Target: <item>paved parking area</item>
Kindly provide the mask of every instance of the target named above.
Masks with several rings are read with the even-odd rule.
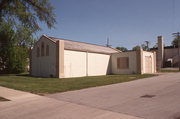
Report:
[[[137,117],[125,114],[115,112],[86,106],[69,102],[65,101],[58,100],[46,97],[40,96],[25,92],[6,88],[0,86],[0,96],[4,97],[10,100],[11,101],[6,101],[0,102],[0,119],[143,119],[138,117]]]
[[[48,97],[59,100],[73,103],[90,107],[114,112],[127,114],[148,119],[180,119],[180,73],[169,73],[167,74],[158,76],[129,82],[98,87],[85,89],[76,91],[73,91],[48,95]]]

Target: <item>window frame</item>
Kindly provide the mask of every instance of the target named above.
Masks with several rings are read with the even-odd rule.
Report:
[[[118,57],[117,60],[117,69],[129,69],[129,57]]]
[[[40,55],[40,49],[41,48],[37,47],[37,52],[36,50],[37,55],[35,56],[39,57]]]
[[[42,42],[41,45],[41,56],[44,56],[44,48],[45,50],[44,46],[44,42]]]
[[[49,45],[46,45],[46,56],[49,56]]]

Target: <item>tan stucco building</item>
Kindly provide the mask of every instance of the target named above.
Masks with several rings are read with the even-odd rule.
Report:
[[[137,51],[127,52],[122,52],[116,49],[108,47],[91,44],[62,39],[47,36],[43,35],[36,43],[33,48],[31,54],[30,67],[30,71],[32,76],[48,77],[55,77],[62,78],[75,77],[92,76],[112,74],[126,74],[141,73],[139,74],[148,73],[156,73],[156,60],[154,60],[156,56],[154,52],[146,52],[141,50]]]

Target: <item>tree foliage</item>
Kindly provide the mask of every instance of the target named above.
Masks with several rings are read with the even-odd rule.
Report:
[[[25,67],[27,66],[28,50],[27,47],[22,47],[24,46],[17,45],[16,37],[17,37],[15,32],[13,30],[11,25],[9,24],[1,24],[0,27],[0,35],[1,39],[0,46],[0,73],[19,73],[25,71]]]
[[[0,0],[0,19],[1,23],[3,21],[12,23],[13,27],[16,27],[18,30],[18,26],[23,26],[28,28],[35,32],[36,31],[40,30],[40,27],[37,20],[45,22],[49,28],[53,27],[54,23],[56,22],[55,18],[55,14],[53,12],[53,8],[49,1],[50,0]]]
[[[136,51],[140,49],[142,47],[138,45],[136,46],[135,46],[131,49],[134,51]]]
[[[0,0],[0,53],[0,73],[5,72],[7,73],[20,72],[24,71],[25,66],[27,66],[27,61],[29,49],[32,45],[34,40],[34,35],[41,29],[39,24],[40,22],[44,22],[48,27],[49,28],[53,28],[53,27],[56,22],[55,18],[55,14],[53,12],[54,9],[50,3],[49,0]]]
[[[178,38],[174,38],[174,39],[171,43],[172,46],[178,47],[178,43],[179,39]]]
[[[148,51],[149,50],[149,46],[150,42],[149,41],[145,41],[141,46],[142,49],[146,51]]]
[[[128,49],[124,47],[117,47],[115,48],[123,52],[128,51]]]
[[[55,14],[53,12],[54,9],[50,3],[49,0],[0,0],[0,24],[11,24],[12,28],[18,36],[18,39],[17,39],[20,45],[22,45],[31,46],[34,39],[34,34],[41,30],[39,23],[42,22],[43,22],[49,27],[47,28],[52,28],[56,22],[55,18]]]

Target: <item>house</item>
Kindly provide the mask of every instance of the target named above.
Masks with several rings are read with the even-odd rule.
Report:
[[[53,77],[64,78],[73,77],[94,76],[112,74],[133,74],[137,73],[141,74],[146,73],[156,73],[156,60],[154,60],[156,56],[155,52],[148,52],[140,50],[139,51],[123,52],[113,48],[86,43],[69,40],[61,39],[47,36],[43,35],[35,44],[31,52],[30,68],[30,72],[32,76],[48,77]]]

